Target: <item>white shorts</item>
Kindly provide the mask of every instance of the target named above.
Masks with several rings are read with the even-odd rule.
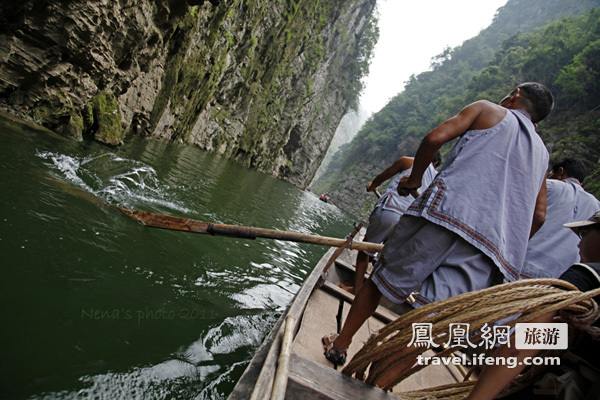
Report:
[[[389,237],[400,218],[402,215],[396,212],[384,209],[381,207],[376,207],[372,212],[370,216],[368,225],[364,240],[368,242],[379,243],[385,243]],[[375,253],[369,252],[364,252],[371,256],[375,256]]]

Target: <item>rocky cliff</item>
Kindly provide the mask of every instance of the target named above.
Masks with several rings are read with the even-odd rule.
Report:
[[[376,0],[210,0],[110,0],[26,0],[7,2],[0,17],[0,105],[11,113],[77,139],[88,136],[115,146],[133,134],[198,146],[303,187],[311,180],[343,115],[356,101],[377,35],[373,14]]]

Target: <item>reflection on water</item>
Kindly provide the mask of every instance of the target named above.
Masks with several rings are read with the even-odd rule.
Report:
[[[261,342],[326,249],[319,246],[266,239],[248,240],[217,237],[146,228],[109,210],[103,203],[222,223],[247,225],[343,238],[352,228],[352,217],[290,185],[194,148],[132,138],[126,146],[116,149],[89,142],[78,143],[0,121],[0,212],[0,250],[3,257],[0,272],[0,307],[5,327],[1,331],[0,369],[2,398],[26,399],[85,398],[136,398],[225,399]]]

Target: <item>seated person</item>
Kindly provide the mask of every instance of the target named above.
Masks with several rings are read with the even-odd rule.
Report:
[[[583,291],[587,291],[600,287],[600,210],[587,220],[565,224],[565,226],[571,228],[581,239],[579,246],[581,262],[571,266],[560,278],[573,284]],[[579,393],[577,398],[583,400],[600,399],[600,341],[594,340],[587,333],[575,347],[568,350],[571,360],[576,359],[577,370],[584,367],[587,373],[579,375],[580,381],[577,387]],[[521,364],[515,368],[509,368],[504,365],[484,366],[478,381],[465,400],[481,400],[494,399],[526,366]],[[531,350],[515,349],[514,344],[509,347],[505,345],[501,346],[494,350],[492,357],[516,357],[520,363],[527,357],[534,357],[540,350]],[[565,398],[559,397],[537,396],[532,387],[528,387],[503,399],[536,399]],[[532,323],[551,323],[558,312],[551,312],[528,322]],[[596,320],[593,326],[600,327],[600,320]],[[600,305],[600,295],[593,299]]]

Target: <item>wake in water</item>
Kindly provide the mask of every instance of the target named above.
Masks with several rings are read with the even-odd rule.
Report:
[[[133,368],[126,372],[108,372],[103,374],[82,376],[78,379],[84,388],[72,391],[67,390],[59,392],[45,393],[30,398],[29,400],[118,398],[153,399],[168,399],[176,392],[178,398],[192,398],[200,400],[211,400],[224,398],[222,385],[230,385],[236,381],[239,375],[245,369],[246,361],[235,362],[231,364],[217,360],[221,358],[228,358],[233,354],[251,352],[261,344],[263,338],[268,332],[268,328],[276,323],[277,317],[273,312],[267,312],[257,315],[228,317],[189,346],[181,348],[168,359],[155,365]]]
[[[90,157],[76,157],[48,151],[41,152],[37,151],[36,156],[47,161],[47,165],[56,177],[84,190],[113,205],[128,208],[132,208],[140,204],[151,204],[184,213],[192,213],[193,211],[186,207],[182,201],[174,200],[175,196],[166,185],[161,184],[154,169],[139,161],[122,158],[112,153],[106,153]]]

